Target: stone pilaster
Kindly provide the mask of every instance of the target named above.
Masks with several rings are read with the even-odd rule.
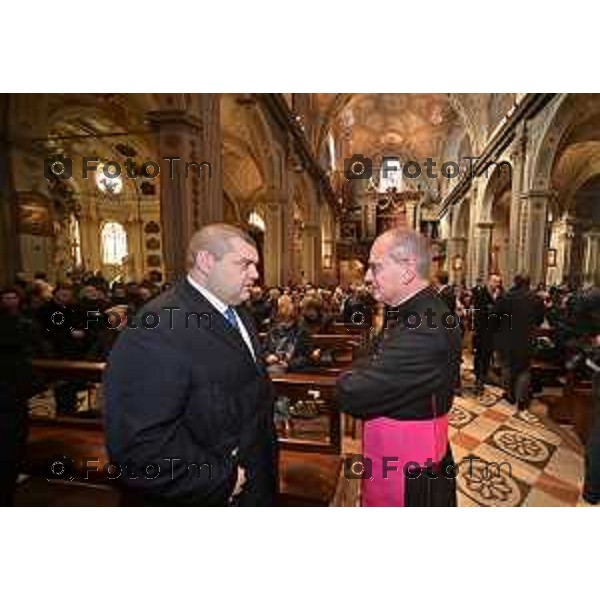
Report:
[[[526,160],[527,135],[524,122],[519,125],[515,140],[511,149],[510,156],[512,167],[512,189],[509,224],[508,271],[508,276],[511,281],[516,273],[522,269],[522,265],[520,259],[523,255],[523,244],[524,240],[521,229],[522,193]]]
[[[575,235],[575,221],[566,216],[555,225],[556,229],[557,251],[557,269],[556,282],[560,284],[570,275],[572,258],[573,242]]]
[[[532,190],[522,196],[521,217],[523,236],[522,264],[519,271],[529,274],[533,286],[545,282],[546,260],[548,232],[548,201],[553,192],[546,190]]]
[[[150,113],[147,117],[158,133],[158,151],[161,170],[160,187],[161,216],[166,280],[171,281],[186,272],[186,247],[193,233],[206,224],[222,221],[223,211],[222,182],[222,154],[219,94],[198,94],[187,108],[168,108]]]
[[[200,213],[202,225],[215,222],[221,222],[223,218],[223,191],[222,168],[222,131],[220,115],[220,94],[211,94],[205,93],[200,95],[200,120],[202,127],[202,134],[197,151],[197,162],[205,161],[211,164],[211,179],[201,176],[198,180],[201,208]]]
[[[451,284],[458,284],[466,276],[467,262],[467,241],[465,238],[454,237],[448,238],[447,245],[447,267]],[[459,265],[459,263],[461,268],[460,269],[454,268]]]
[[[17,217],[16,196],[12,182],[10,156],[11,147],[8,141],[8,134],[9,94],[0,94],[0,286],[12,283],[16,274],[21,268],[21,257],[17,223]]]
[[[284,247],[286,246],[285,223],[285,204],[280,201],[274,200],[265,203],[265,233],[264,254],[263,258],[265,262],[264,267],[264,273],[265,285],[269,287],[281,285],[285,282],[282,279],[283,272],[284,252]]]
[[[600,285],[600,230],[594,230],[583,233],[585,253],[584,256],[584,284],[591,285]]]
[[[317,224],[305,224],[302,234],[303,236],[303,263],[304,279],[314,285],[320,277],[320,226]]]
[[[474,249],[474,271],[472,277],[475,283],[480,279],[483,283],[487,280],[489,273],[489,267],[492,232],[494,224],[490,222],[477,223],[475,230]]]

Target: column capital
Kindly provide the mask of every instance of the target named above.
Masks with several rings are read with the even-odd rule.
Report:
[[[159,128],[166,126],[191,128],[198,131],[202,131],[202,123],[198,118],[186,111],[181,109],[165,109],[163,110],[147,112],[147,118],[149,123],[152,127]]]
[[[491,222],[480,222],[476,224],[476,227],[483,230],[489,230],[493,229],[495,223]]]
[[[558,194],[556,190],[551,189],[532,189],[521,193],[519,196],[521,200],[545,199],[547,200],[556,198]]]

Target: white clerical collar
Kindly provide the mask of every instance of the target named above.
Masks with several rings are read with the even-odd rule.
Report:
[[[225,314],[223,313],[230,307],[222,301],[212,293],[204,287],[197,283],[188,273],[187,278],[188,283],[201,293],[221,314]]]

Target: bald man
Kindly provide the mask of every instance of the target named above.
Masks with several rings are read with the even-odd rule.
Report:
[[[362,477],[362,506],[454,506],[456,502],[455,472],[448,436],[448,414],[452,405],[454,384],[457,379],[461,352],[461,338],[457,321],[428,279],[431,261],[428,240],[411,229],[397,228],[387,232],[376,239],[371,249],[366,280],[375,299],[387,306],[386,325],[373,348],[372,354],[357,361],[338,379],[337,396],[342,410],[364,420],[363,435],[363,456],[354,462],[348,458],[345,465],[347,478]]]
[[[118,481],[122,486],[125,504],[141,505],[271,505],[275,503],[277,454],[273,414],[273,390],[264,366],[260,360],[258,339],[252,319],[242,307],[258,277],[257,266],[259,258],[254,241],[240,229],[224,224],[213,224],[197,232],[189,243],[187,277],[140,309],[136,315],[137,319],[122,332],[111,354],[104,381],[107,446],[111,459],[121,471]]]

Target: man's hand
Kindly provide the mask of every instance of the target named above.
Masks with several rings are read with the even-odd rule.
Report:
[[[279,362],[279,358],[274,354],[269,354],[265,359],[266,364],[269,365],[275,364]]]
[[[243,468],[238,466],[238,472],[236,484],[234,490],[232,494],[232,498],[240,494],[246,481],[245,471]]]

